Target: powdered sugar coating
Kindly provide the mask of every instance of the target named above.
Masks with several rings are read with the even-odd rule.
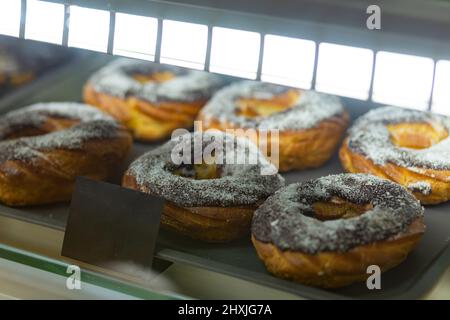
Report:
[[[431,113],[389,106],[372,110],[367,113],[358,119],[349,131],[349,135],[348,146],[351,151],[359,153],[371,160],[377,165],[383,165],[387,163],[391,163],[419,172],[421,169],[450,170],[450,141],[449,137],[428,148],[424,149],[414,149],[398,147],[391,142],[390,135],[386,125],[400,123],[425,123],[442,128],[450,132],[450,117]]]
[[[31,161],[37,157],[45,157],[43,152],[50,149],[79,149],[85,141],[96,139],[101,139],[114,138],[117,136],[118,124],[114,119],[95,108],[81,103],[57,102],[51,103],[41,103],[33,105],[17,110],[8,113],[0,119],[0,140],[6,139],[11,134],[18,130],[29,128],[39,128],[50,117],[78,120],[79,123],[70,128],[41,135],[28,137],[24,137],[0,141],[0,161],[14,160]]]
[[[92,75],[88,82],[97,91],[112,95],[121,98],[125,98],[131,96],[135,96],[144,100],[155,103],[167,101],[189,102],[209,99],[214,92],[226,84],[225,78],[220,76],[200,71],[186,69],[174,66],[156,64],[148,62],[122,58],[118,59],[107,65]],[[155,82],[141,83],[131,76],[136,73],[149,75],[159,72],[170,72],[176,75],[174,78],[160,83]]]
[[[333,116],[344,114],[344,109],[338,97],[311,91],[300,90],[277,85],[252,81],[239,81],[219,90],[203,109],[202,113],[207,121],[211,119],[218,119],[220,122],[227,123],[244,128],[255,128],[263,130],[269,130],[273,129],[284,130],[292,129],[297,130],[308,129],[315,126],[320,122]],[[289,90],[298,90],[300,94],[299,100],[293,107],[281,112],[270,114],[272,115],[250,118],[236,114],[236,100],[243,98],[252,98],[264,100],[269,100],[276,96],[286,92]]]
[[[284,185],[284,179],[279,174],[261,175],[261,168],[272,165],[264,157],[253,143],[246,139],[237,137],[221,132],[209,132],[197,133],[182,136],[183,140],[172,140],[158,148],[143,155],[132,163],[129,168],[127,174],[134,176],[140,188],[145,187],[153,194],[158,195],[182,207],[216,206],[226,207],[230,206],[253,205],[266,198]],[[234,161],[227,161],[226,151],[224,150],[224,162],[216,164],[220,168],[221,174],[220,178],[198,180],[174,174],[174,171],[182,166],[174,163],[171,156],[172,151],[186,143],[194,149],[195,140],[200,141],[202,151],[218,137],[222,138],[224,143],[234,145]],[[258,161],[255,165],[245,161],[250,155],[257,156]]]
[[[424,195],[430,195],[432,192],[432,187],[430,183],[425,181],[419,181],[417,182],[408,184],[407,188],[412,192],[415,192],[420,193]]]
[[[296,250],[310,254],[329,251],[347,251],[357,246],[384,240],[405,230],[415,219],[423,216],[423,208],[418,201],[403,187],[388,180],[365,174],[338,174],[300,183],[295,183],[282,188],[264,202],[255,212],[252,224],[252,233],[258,240],[268,243],[272,243],[282,250]],[[357,204],[371,204],[374,208],[354,218],[322,221],[313,217],[314,213],[313,204],[317,202],[329,202],[332,197],[338,197]]]

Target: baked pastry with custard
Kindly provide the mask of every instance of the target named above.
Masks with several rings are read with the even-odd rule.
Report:
[[[252,240],[258,254],[270,272],[279,277],[295,280],[303,284],[327,288],[336,288],[367,279],[367,266],[376,265],[383,271],[389,270],[402,262],[418,243],[424,233],[423,210],[418,200],[402,186],[388,180],[365,174],[339,174],[299,183],[295,183],[282,188],[264,202],[255,212],[252,224]]]
[[[38,205],[70,200],[77,175],[99,180],[107,178],[125,158],[131,146],[132,138],[128,131],[111,117],[93,107],[78,103],[56,102],[36,104],[8,113],[0,118],[0,201],[11,206]]]
[[[233,129],[256,129],[256,134],[249,137],[270,156],[273,143],[277,143],[279,152],[279,168],[281,172],[292,170],[319,167],[330,158],[337,147],[343,133],[348,126],[349,118],[338,97],[322,94],[312,91],[308,91],[270,84],[251,81],[241,81],[230,85],[220,90],[207,104],[199,116],[204,128],[213,128],[222,130]],[[279,130],[279,135],[270,134],[270,130]]]
[[[357,172],[370,173],[396,182],[406,187],[424,204],[436,204],[450,200],[450,141],[449,137],[450,123],[450,118],[445,116],[431,113],[394,107],[383,107],[371,111],[359,118],[352,127],[340,150],[340,159],[343,166],[348,172]]]
[[[120,121],[132,131],[135,138],[146,141],[159,140],[168,137],[176,128],[191,128],[199,111],[210,98],[215,91],[227,83],[224,77],[200,71],[184,69],[179,67],[126,59],[119,59],[109,64],[91,76],[84,88],[84,100],[88,103],[94,105],[113,116]]]
[[[276,190],[284,185],[284,179],[276,173],[276,170],[265,158],[251,141],[217,131],[208,131],[203,133],[185,134],[143,155],[132,163],[123,178],[123,186],[162,197],[166,200],[161,220],[162,226],[193,238],[209,242],[227,242],[249,234],[252,215],[257,206]],[[184,154],[182,160],[173,160],[180,152]]]
[[[69,53],[63,48],[53,45],[36,42],[32,41],[0,36],[0,90],[3,91],[7,89],[16,87],[29,82],[46,69],[50,68],[60,63],[65,59],[70,57]]]

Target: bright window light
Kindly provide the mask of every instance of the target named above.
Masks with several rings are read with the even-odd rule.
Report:
[[[21,0],[0,0],[0,33],[5,35],[18,37],[20,30],[21,5]]]
[[[321,43],[319,47],[319,52],[316,81],[316,90],[359,99],[367,99],[369,95],[369,91],[372,73],[374,55],[372,50],[361,48],[340,45],[328,43]]]
[[[69,46],[103,52],[107,51],[108,38],[109,34],[109,19],[110,15],[108,11],[86,8],[75,6],[70,6],[70,12],[69,35],[68,44]]]
[[[424,57],[385,52],[378,52],[377,57],[375,75],[373,87],[373,100],[380,103],[391,104],[406,107],[422,110],[427,110],[432,84],[434,63],[432,59]]]
[[[266,82],[270,82],[307,89],[311,88],[311,83],[313,74],[315,55],[315,42],[308,40],[298,39],[272,35],[266,35],[264,43],[264,52],[261,79]]]
[[[210,71],[220,73],[251,79],[255,79],[258,66],[260,43],[260,34],[255,32],[242,31],[238,30],[218,27],[214,27],[212,41],[210,65]]]
[[[113,54],[152,61],[154,61],[154,58],[156,46],[158,23],[157,19],[148,17],[120,13],[116,13],[114,44]]]
[[[450,115],[450,92],[449,88],[450,80],[450,61],[446,60],[441,60],[436,63],[435,81],[434,83],[433,100],[432,111],[435,112],[447,115]]]
[[[27,10],[25,34],[25,38],[57,44],[61,44],[62,40],[64,20],[64,5],[35,0],[27,0]]]
[[[163,20],[163,30],[160,62],[196,69],[203,69],[206,55],[207,40],[208,32],[208,27],[204,25],[168,20]]]

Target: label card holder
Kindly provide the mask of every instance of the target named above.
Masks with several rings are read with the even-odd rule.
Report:
[[[134,276],[143,277],[143,272],[151,269],[164,201],[163,199],[112,184],[79,177],[77,180],[70,207],[70,208],[61,255],[94,265]]]

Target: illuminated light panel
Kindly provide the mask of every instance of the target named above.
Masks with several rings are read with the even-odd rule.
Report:
[[[450,80],[450,61],[446,60],[441,60],[436,63],[435,81],[434,82],[433,98],[432,111],[442,114],[450,116],[450,92],[449,88]]]
[[[17,37],[19,36],[20,28],[21,6],[21,0],[0,0],[0,34]]]
[[[161,51],[161,55],[160,59],[161,63],[166,63],[191,68],[203,70],[206,54],[208,31],[208,27],[205,25],[182,22],[169,20],[163,20],[163,27],[162,42]]]
[[[432,85],[434,64],[433,60],[429,58],[388,52],[378,52],[377,57],[374,82],[373,87],[373,101],[381,103],[389,104],[422,110],[427,110]]]
[[[257,71],[258,65],[260,45],[260,34],[255,32],[251,32],[218,27],[213,28],[210,64],[210,71],[220,73],[251,79],[255,79]]]
[[[360,99],[364,100],[368,98],[372,72],[374,55],[372,50],[368,49],[327,43],[320,43],[319,50],[316,83],[316,89],[319,91]]]
[[[62,43],[63,28],[64,22],[64,5],[34,0],[27,0],[26,26],[25,31],[25,38],[40,41],[58,44]]]
[[[71,47],[75,47],[102,52],[106,52],[107,48],[109,32],[109,23],[110,15],[108,11],[86,8],[75,6],[70,6],[70,15],[69,32],[68,45]]]
[[[265,35],[264,50],[261,80],[263,81],[270,82],[307,89],[311,88],[311,83],[313,75],[315,55],[315,49],[316,45],[314,41],[271,35]]]
[[[115,29],[113,54],[129,57],[154,61],[156,46],[158,24],[158,20],[155,18],[133,15],[120,13],[116,13]]]

